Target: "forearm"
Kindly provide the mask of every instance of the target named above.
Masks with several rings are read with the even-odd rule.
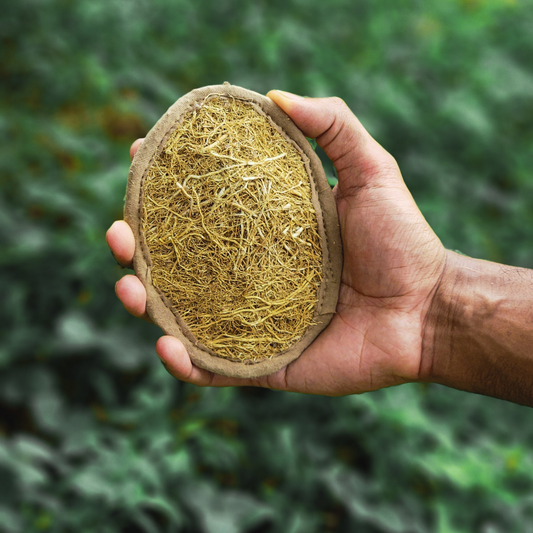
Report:
[[[424,331],[420,376],[422,381],[440,383],[454,388],[496,397],[527,405],[533,405],[533,270],[512,267],[466,257],[448,251],[447,263],[442,278],[427,315]]]

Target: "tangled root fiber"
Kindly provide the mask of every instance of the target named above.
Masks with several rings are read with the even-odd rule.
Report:
[[[141,225],[150,257],[152,283],[170,302],[173,312],[181,317],[196,339],[219,356],[234,361],[258,362],[290,348],[313,323],[322,273],[322,251],[316,213],[311,200],[310,180],[300,152],[271,122],[250,103],[229,96],[211,95],[198,104],[178,125],[148,169],[143,189]]]

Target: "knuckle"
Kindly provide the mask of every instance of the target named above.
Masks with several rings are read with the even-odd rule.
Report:
[[[393,157],[382,157],[384,158],[370,159],[360,166],[359,171],[362,179],[371,183],[379,178],[386,179],[392,178],[396,179],[398,175],[398,167]]]
[[[341,109],[348,109],[348,107],[344,100],[340,97],[334,96],[335,97],[330,97],[329,99],[333,106],[334,106]]]
[[[367,153],[365,158],[362,158],[360,165],[360,170],[366,174],[370,174],[386,176],[397,176],[400,172],[398,164],[394,157],[380,145],[376,143],[372,143],[372,146]]]
[[[394,156],[384,149],[382,149],[379,155],[379,163],[383,170],[396,171],[399,169],[398,164]]]

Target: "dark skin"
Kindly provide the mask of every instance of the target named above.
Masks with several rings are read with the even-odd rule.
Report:
[[[254,379],[226,378],[197,367],[191,361],[181,341],[171,336],[162,336],[156,344],[156,351],[170,373],[177,378],[201,386],[252,386],[334,396],[359,393],[408,382],[437,382],[461,389],[495,396],[531,405],[533,358],[529,352],[533,337],[528,303],[533,295],[532,272],[526,269],[518,269],[462,257],[445,249],[420,212],[406,186],[395,160],[372,138],[342,101],[335,98],[316,99],[304,98],[273,90],[268,96],[286,112],[307,137],[315,138],[336,167],[340,184],[334,189],[343,240],[344,260],[337,312],[329,325],[296,361],[272,375]],[[146,291],[137,277],[128,274],[117,283],[116,294],[129,312],[146,320]],[[130,267],[134,250],[133,233],[124,221],[116,221],[107,233],[107,241],[118,262]],[[143,140],[137,140],[131,150],[132,157]]]
[[[420,374],[421,380],[436,382],[463,390],[496,397],[529,406],[533,405],[533,291],[533,271],[470,258],[449,251],[447,262],[440,285],[428,314],[423,345],[423,356]]]

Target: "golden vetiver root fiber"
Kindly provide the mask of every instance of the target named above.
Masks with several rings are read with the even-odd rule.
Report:
[[[342,247],[336,204],[320,161],[303,134],[286,114],[269,97],[225,83],[195,89],[179,98],[155,124],[135,154],[130,169],[124,211],[124,216],[135,237],[134,270],[146,290],[146,313],[165,333],[179,338],[196,366],[221,375],[242,378],[255,378],[276,372],[296,360],[327,326],[336,312],[342,269]]]
[[[206,98],[184,117],[151,165],[145,178],[142,203],[141,224],[152,264],[151,273],[152,282],[165,296],[196,338],[219,356],[232,360],[257,361],[271,357],[291,347],[312,324],[322,277],[322,251],[316,213],[311,200],[311,184],[300,151],[277,131],[265,116],[259,113],[250,103],[227,96],[214,95]]]

